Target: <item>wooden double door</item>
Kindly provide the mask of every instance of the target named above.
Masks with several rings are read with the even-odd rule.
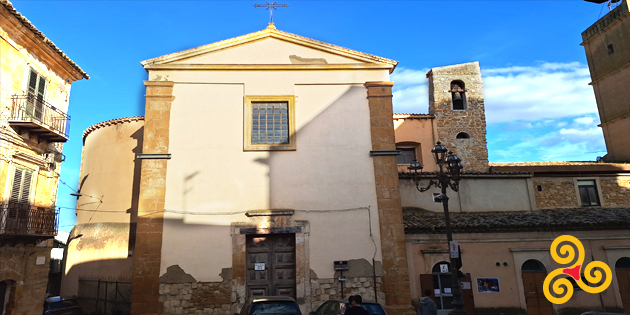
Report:
[[[246,259],[247,277],[246,281],[248,297],[263,296],[288,296],[296,298],[296,250],[295,234],[271,234],[267,235],[247,235]]]
[[[527,308],[527,315],[553,315],[554,313],[552,303],[544,296],[543,285],[544,281],[547,275],[547,271],[522,271],[522,277]]]

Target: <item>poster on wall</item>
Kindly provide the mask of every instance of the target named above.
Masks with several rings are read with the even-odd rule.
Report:
[[[477,286],[479,294],[480,293],[496,293],[500,292],[499,282],[498,278],[476,278]]]

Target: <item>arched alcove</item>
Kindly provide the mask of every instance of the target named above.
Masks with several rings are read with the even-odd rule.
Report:
[[[452,98],[453,110],[466,110],[467,106],[465,85],[463,81],[459,80],[453,80],[450,85],[450,90]]]

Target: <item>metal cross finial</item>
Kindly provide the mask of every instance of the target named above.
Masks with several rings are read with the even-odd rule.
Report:
[[[254,4],[254,7],[265,7],[267,8],[265,9],[270,11],[270,24],[273,24],[273,11],[278,9],[275,7],[289,7],[289,5],[287,4],[277,4],[276,0],[272,3],[270,3],[266,1],[266,4]],[[269,10],[269,9],[273,9],[274,10]]]

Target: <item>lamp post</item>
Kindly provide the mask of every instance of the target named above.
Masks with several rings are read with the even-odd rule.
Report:
[[[461,179],[461,170],[463,167],[459,158],[450,151],[438,141],[436,145],[431,151],[435,159],[435,163],[439,166],[439,170],[436,176],[430,179],[429,184],[425,187],[420,187],[421,173],[423,167],[415,158],[408,168],[411,172],[418,191],[423,192],[427,191],[433,186],[441,188],[441,194],[434,194],[434,202],[442,202],[445,218],[445,224],[448,243],[451,254],[450,255],[453,300],[452,304],[454,308],[449,314],[456,315],[465,315],[467,314],[463,307],[462,294],[459,276],[460,273],[458,263],[459,249],[453,242],[448,206],[447,188],[449,187],[456,192],[459,190],[459,182]],[[444,168],[446,165],[446,172]]]

